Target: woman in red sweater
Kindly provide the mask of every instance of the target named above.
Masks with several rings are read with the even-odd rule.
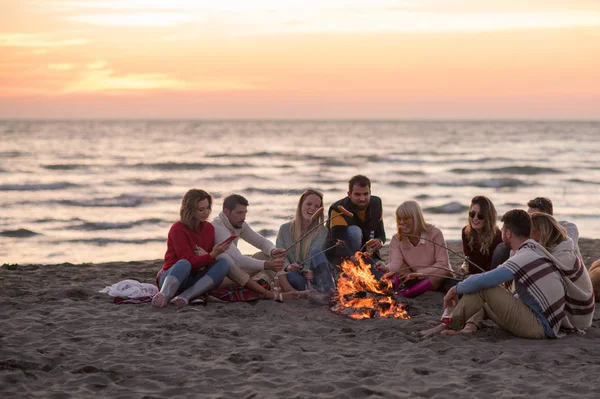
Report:
[[[462,229],[462,247],[464,255],[484,270],[488,271],[493,269],[508,259],[510,250],[503,244],[501,231],[497,226],[497,212],[494,205],[489,198],[482,196],[474,196],[471,202],[468,215],[468,224]],[[466,261],[458,272],[463,275],[481,273],[482,271]]]
[[[164,265],[157,275],[156,283],[160,291],[152,298],[152,305],[156,307],[165,307],[170,301],[179,307],[187,305],[194,298],[204,294],[220,284],[229,271],[229,262],[225,259],[215,259],[229,248],[230,242],[214,245],[214,226],[207,221],[212,207],[212,198],[205,190],[193,189],[187,192],[183,198],[180,210],[180,221],[174,223],[169,231]]]

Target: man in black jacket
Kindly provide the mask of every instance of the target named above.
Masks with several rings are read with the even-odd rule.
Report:
[[[383,211],[381,198],[371,195],[371,182],[365,175],[356,175],[349,180],[349,187],[348,196],[332,204],[328,215],[330,219],[328,223],[330,246],[334,244],[339,240],[344,241],[345,247],[338,246],[331,260],[336,265],[340,263],[343,258],[352,256],[357,251],[361,249],[371,251],[375,259],[380,259],[379,250],[384,244],[386,239],[382,215]],[[339,204],[354,215],[349,216],[338,209]]]

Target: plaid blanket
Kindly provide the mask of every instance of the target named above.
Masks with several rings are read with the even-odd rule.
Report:
[[[560,337],[564,335],[565,330],[580,330],[591,325],[594,309],[594,298],[590,280],[584,265],[579,257],[574,257],[574,262],[567,265],[560,261],[542,246],[533,240],[527,240],[521,246],[514,256],[499,267],[506,267],[513,272],[516,281],[524,285],[529,293],[536,301],[541,308],[556,336]]]
[[[235,287],[224,287],[222,288],[218,288],[211,291],[210,295],[218,299],[229,302],[237,302],[241,301],[243,302],[256,300],[264,298],[263,296],[257,293],[245,288]],[[263,279],[258,279],[257,283],[266,289],[270,288],[268,282]]]

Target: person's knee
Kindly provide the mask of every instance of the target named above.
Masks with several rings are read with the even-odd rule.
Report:
[[[221,282],[228,274],[230,269],[230,265],[228,261],[224,259],[220,259],[212,266],[207,274],[216,282]]]
[[[304,290],[306,285],[306,281],[304,277],[298,273],[296,272],[291,272],[286,274],[286,276],[290,285],[296,290]]]
[[[185,279],[187,277],[191,274],[192,267],[190,262],[186,259],[182,259],[178,261],[169,269],[168,274],[178,279],[181,284]]]
[[[355,252],[359,250],[363,239],[362,230],[357,226],[348,226],[347,231],[349,243],[348,244],[352,252]]]
[[[183,271],[183,272],[187,271],[188,275],[191,271],[191,267],[192,268],[190,261],[186,259],[182,259],[178,261],[173,265],[173,268],[177,268],[179,270]]]

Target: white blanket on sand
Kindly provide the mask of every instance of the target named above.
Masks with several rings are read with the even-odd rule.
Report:
[[[103,293],[107,293],[110,297],[132,298],[151,297],[158,293],[158,289],[155,284],[143,283],[136,280],[123,280],[123,281],[116,283],[111,286],[108,286],[98,292]]]

